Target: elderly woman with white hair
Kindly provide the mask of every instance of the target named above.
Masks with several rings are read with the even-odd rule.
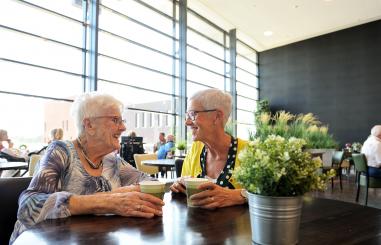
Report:
[[[366,156],[367,160],[369,175],[370,176],[374,177],[381,178],[381,125],[375,125],[371,130],[371,134],[366,141],[365,141],[361,150],[361,154],[362,153]]]
[[[11,240],[12,241],[22,232],[37,223],[47,219],[65,218],[72,215],[91,214],[111,214],[149,218],[162,215],[162,208],[164,204],[162,200],[151,195],[139,192],[139,187],[133,185],[152,178],[132,167],[117,155],[120,145],[119,138],[126,129],[122,118],[123,104],[112,96],[94,92],[84,94],[76,99],[72,106],[72,113],[75,119],[78,132],[77,138],[72,141],[53,141],[48,147],[45,154],[41,159],[38,171],[33,178],[28,189],[21,194],[19,201],[18,219]]]
[[[246,193],[232,176],[232,171],[240,164],[237,156],[242,149],[246,146],[247,142],[238,138],[235,138],[224,131],[225,124],[226,124],[230,115],[232,106],[230,95],[217,89],[209,89],[198,92],[189,98],[185,123],[191,131],[194,142],[184,161],[181,175],[182,177],[171,186],[172,192],[185,192],[185,187],[182,179],[187,176],[208,178],[213,181],[201,185],[202,192],[192,195],[191,199],[193,204],[208,209],[237,205],[246,203]]]

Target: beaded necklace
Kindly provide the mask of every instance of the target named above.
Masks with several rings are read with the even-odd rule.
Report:
[[[82,154],[89,165],[92,169],[98,169],[103,166],[103,162],[102,159],[98,166],[97,165],[91,161],[87,155],[85,150],[80,139],[81,138],[77,138],[77,142],[80,149],[82,153]]]

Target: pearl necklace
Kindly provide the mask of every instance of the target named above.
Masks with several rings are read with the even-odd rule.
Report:
[[[89,165],[92,169],[98,169],[103,166],[103,161],[100,162],[99,165],[97,165],[90,160],[88,156],[87,156],[85,152],[86,152],[84,148],[80,139],[81,138],[77,138],[77,142],[80,149],[82,153],[82,154]]]

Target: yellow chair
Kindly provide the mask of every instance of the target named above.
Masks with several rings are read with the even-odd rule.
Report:
[[[41,158],[42,156],[38,154],[34,154],[30,156],[29,163],[29,169],[28,167],[29,176],[33,176],[33,173],[34,175],[36,165]]]
[[[136,164],[136,168],[140,171],[144,172],[150,175],[155,175],[159,173],[159,168],[154,166],[147,166],[142,164],[142,161],[145,160],[157,160],[157,154],[134,154],[134,159]]]

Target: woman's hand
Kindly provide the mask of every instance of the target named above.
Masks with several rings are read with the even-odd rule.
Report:
[[[125,186],[119,187],[109,192],[98,192],[94,194],[97,195],[103,195],[107,194],[105,195],[112,193],[122,193],[131,192],[135,191],[140,192],[140,186],[138,185],[128,185],[130,186]]]
[[[140,192],[140,186],[138,185],[130,185],[128,186],[123,186],[115,189],[110,192],[113,193],[120,193],[131,192],[135,191]]]
[[[219,186],[211,182],[206,183],[202,184],[197,188],[204,191],[200,192],[191,196],[192,204],[196,206],[200,206],[202,208],[211,209],[236,205],[243,204],[245,203],[245,199],[240,195],[241,189],[230,189]]]
[[[187,178],[185,177],[181,177],[179,178],[170,186],[170,190],[173,192],[177,193],[182,192],[180,193],[185,193],[186,190],[185,185],[184,178]]]
[[[130,217],[138,217],[151,218],[155,216],[162,216],[162,207],[165,203],[160,199],[151,195],[139,192],[127,192],[123,193],[116,193],[111,195],[112,204],[110,205],[114,208],[113,213],[123,216]]]
[[[162,206],[165,204],[162,200],[152,195],[134,191],[130,192],[108,193],[101,195],[72,195],[69,200],[69,210],[71,215],[90,214],[110,214],[110,213],[128,217],[138,217],[151,218],[155,216],[162,216]]]

